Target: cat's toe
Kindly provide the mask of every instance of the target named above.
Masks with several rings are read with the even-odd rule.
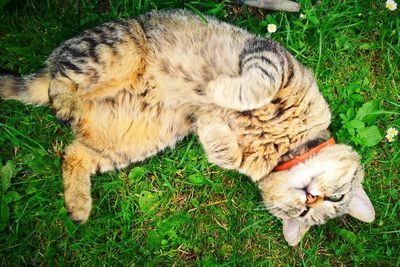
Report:
[[[56,110],[55,109],[54,113],[58,122],[63,125],[67,125],[67,126],[75,123],[79,121],[79,112],[75,109],[71,109],[64,108]]]
[[[78,196],[76,195],[70,198],[69,199],[66,195],[65,198],[65,206],[68,215],[71,220],[76,223],[81,224],[85,223],[88,220],[90,213],[92,205],[92,201],[90,197],[91,196],[84,196],[82,195]]]

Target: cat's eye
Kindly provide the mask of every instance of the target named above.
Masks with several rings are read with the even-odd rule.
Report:
[[[344,193],[343,195],[334,195],[329,197],[325,197],[325,201],[326,200],[333,202],[337,202],[341,201],[344,197]]]
[[[298,216],[303,217],[308,213],[308,212],[310,209],[310,207],[306,207],[306,210],[305,210]]]

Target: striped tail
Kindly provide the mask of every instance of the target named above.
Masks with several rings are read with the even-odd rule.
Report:
[[[50,80],[50,75],[47,70],[43,70],[43,71],[30,75],[23,77],[19,77],[14,75],[8,74],[0,74],[0,97],[4,99],[12,99],[19,100],[25,103],[37,105],[44,105],[49,103],[48,91]]]

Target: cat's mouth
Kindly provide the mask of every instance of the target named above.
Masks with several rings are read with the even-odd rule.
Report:
[[[305,208],[301,213],[299,216],[299,217],[303,217],[308,214],[308,213],[315,203],[319,202],[318,201],[321,197],[317,195],[314,195],[309,192],[305,190],[304,189],[305,194],[305,198],[304,205],[305,203]]]

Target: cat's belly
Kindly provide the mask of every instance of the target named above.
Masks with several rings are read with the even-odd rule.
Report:
[[[148,157],[169,146],[173,146],[177,141],[187,135],[191,130],[191,124],[189,116],[185,112],[185,108],[176,109],[169,107],[158,101],[151,101],[148,99],[141,99],[127,92],[114,97],[95,101],[88,101],[82,104],[83,114],[78,124],[74,129],[78,139],[84,144],[106,157],[113,159],[115,167],[120,168],[125,166],[130,163],[143,160]]]

